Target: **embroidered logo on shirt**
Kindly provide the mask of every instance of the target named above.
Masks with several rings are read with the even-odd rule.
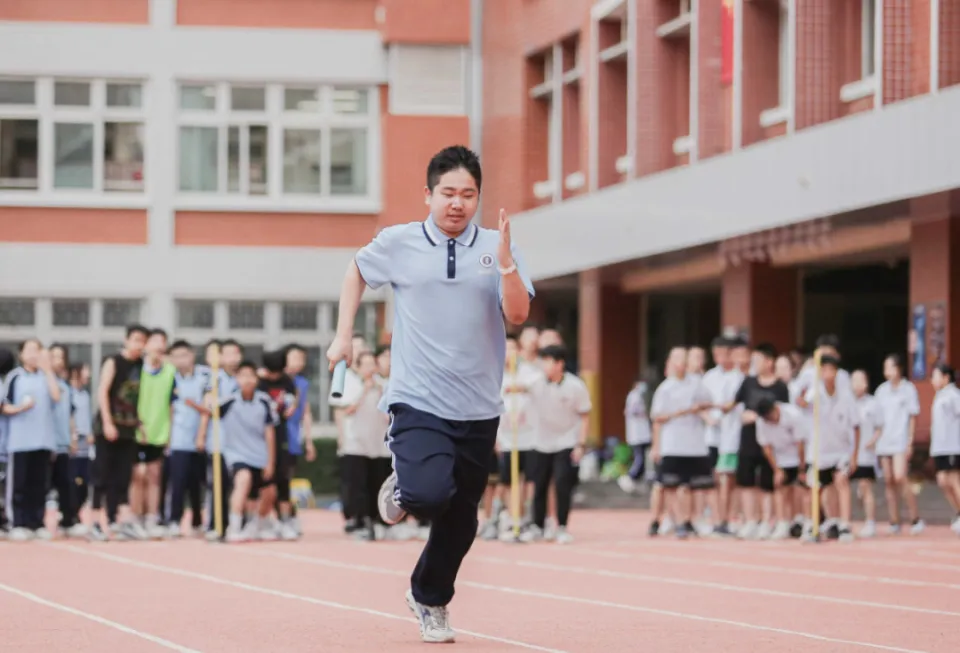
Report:
[[[488,253],[485,253],[480,256],[479,262],[482,267],[487,268],[491,268],[494,263],[494,256]]]

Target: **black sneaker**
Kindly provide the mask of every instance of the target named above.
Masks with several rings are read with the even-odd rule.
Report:
[[[648,536],[653,537],[657,536],[659,532],[660,525],[658,521],[653,521],[650,525],[648,531]]]

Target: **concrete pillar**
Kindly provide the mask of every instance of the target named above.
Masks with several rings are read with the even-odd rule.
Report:
[[[751,344],[769,342],[782,351],[798,345],[798,327],[799,290],[797,269],[773,267],[763,263],[743,263],[736,266],[730,266],[724,271],[721,286],[721,318],[723,330],[734,330],[747,333]]]

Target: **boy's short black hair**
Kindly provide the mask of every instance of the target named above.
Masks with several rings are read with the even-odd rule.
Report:
[[[948,381],[951,383],[955,382],[956,377],[954,368],[950,365],[945,363],[940,363],[933,368],[938,371],[943,375],[947,377]]]
[[[163,336],[164,340],[168,340],[168,334],[164,329],[160,328],[154,328],[150,330],[148,337],[159,336]]]
[[[249,369],[256,375],[257,370],[257,366],[253,361],[247,360],[243,360],[237,368],[237,372],[243,369]]]
[[[137,323],[135,324],[127,325],[125,338],[128,338],[134,334],[138,333],[142,334],[145,338],[150,336],[150,330],[145,326],[141,324]]]
[[[778,352],[775,346],[770,343],[760,343],[754,349],[755,352],[769,359],[774,360],[778,357]]]
[[[828,347],[839,350],[840,346],[840,341],[837,335],[831,334],[824,334],[818,337],[815,344],[816,348]]]
[[[746,348],[750,346],[747,340],[739,336],[735,336],[726,338],[728,345],[731,349],[740,348]]]
[[[305,354],[307,350],[303,346],[297,343],[290,343],[284,347],[283,350],[285,354],[289,354],[292,351],[298,351]]]
[[[5,349],[0,349],[0,378],[4,377],[8,373],[13,370],[15,366],[16,358],[12,351]]]
[[[262,358],[263,362],[263,367],[269,372],[274,373],[278,373],[282,372],[286,366],[286,352],[283,350],[273,350],[264,353]]]
[[[757,404],[757,415],[762,418],[765,419],[769,417],[776,405],[776,400],[771,396],[766,394],[760,398]]]
[[[184,339],[180,339],[175,341],[169,346],[168,351],[172,352],[178,349],[188,349],[192,350],[192,347],[189,342]]]
[[[230,338],[232,339],[227,339],[220,342],[220,349],[221,351],[227,347],[230,346],[236,347],[240,352],[242,357],[244,352],[244,348],[237,340]]]
[[[822,356],[820,362],[821,367],[827,366],[831,366],[835,368],[839,368],[840,364],[840,360],[836,357],[827,355],[828,356]]]
[[[711,342],[711,348],[729,348],[731,345],[731,339],[721,335],[715,337]]]
[[[22,354],[26,346],[31,343],[35,343],[42,348],[42,344],[40,340],[34,337],[35,338],[28,338],[20,342],[18,346],[18,352]]]
[[[378,347],[375,353],[376,357],[378,358],[384,354],[391,351],[391,347],[389,344],[385,344]]]
[[[481,164],[477,155],[467,147],[460,145],[456,145],[445,148],[433,156],[428,165],[426,184],[428,189],[432,192],[444,174],[461,168],[467,171],[473,178],[476,184],[478,192],[481,190],[482,178]]]
[[[215,345],[218,349],[222,348],[222,343],[219,339],[213,338],[208,340],[204,348],[207,349]]]
[[[374,353],[368,350],[366,350],[359,353],[356,358],[355,364],[359,366],[367,356],[368,357],[375,359]]]
[[[78,376],[82,373],[83,368],[85,364],[83,363],[76,363],[69,365],[68,372],[69,378],[72,379]]]
[[[567,360],[567,352],[564,346],[557,345],[551,345],[541,349],[539,352],[539,357],[565,363]]]

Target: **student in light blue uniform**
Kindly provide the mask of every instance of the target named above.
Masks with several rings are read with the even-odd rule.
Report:
[[[52,536],[43,524],[46,497],[53,453],[56,448],[54,417],[54,409],[61,396],[58,380],[51,368],[49,352],[43,349],[39,341],[31,338],[20,345],[19,356],[22,365],[11,373],[6,382],[3,412],[8,418],[8,494],[12,517],[11,541],[23,541],[35,538],[48,539]]]
[[[73,492],[72,506],[74,511],[74,523],[79,523],[79,512],[87,501],[88,489],[91,485],[90,472],[90,455],[93,441],[91,397],[88,388],[90,380],[90,367],[85,364],[75,364],[70,366],[70,382],[72,394],[74,430],[76,434],[76,446],[69,462],[69,475],[72,480]]]
[[[74,495],[73,480],[70,474],[70,456],[74,446],[74,438],[72,418],[74,409],[71,387],[67,381],[69,364],[68,354],[64,345],[54,343],[49,349],[52,370],[56,375],[61,397],[54,407],[55,454],[52,466],[51,483],[57,494],[59,511],[61,516],[58,528],[61,535],[81,536],[85,534],[82,528],[71,530],[75,525],[76,511],[73,505]]]
[[[8,463],[7,444],[7,419],[2,410],[6,398],[5,383],[7,375],[12,371],[16,364],[13,352],[5,349],[0,349],[0,535],[5,535],[8,530],[11,517],[8,513],[10,507],[10,503],[7,497],[7,467]]]
[[[472,221],[479,203],[482,170],[475,154],[463,146],[446,148],[431,159],[427,169],[425,202],[431,209],[427,220],[389,227],[358,252],[347,271],[340,300],[337,335],[328,352],[331,370],[338,361],[351,358],[351,332],[364,287],[392,286],[395,296],[391,378],[380,406],[392,416],[388,436],[394,472],[381,488],[379,506],[384,522],[395,525],[408,514],[431,520],[431,534],[413,574],[406,600],[420,623],[421,639],[430,642],[452,642],[456,636],[449,624],[447,606],[453,598],[456,575],[477,534],[478,505],[485,488],[503,406],[501,392],[506,348],[504,319],[518,325],[527,319],[533,288],[510,238],[510,221],[501,209],[498,230],[478,228]]]
[[[192,512],[192,526],[196,532],[202,527],[202,508],[201,499],[206,467],[206,455],[198,447],[203,409],[203,396],[210,382],[211,371],[208,367],[195,364],[195,355],[190,344],[182,339],[170,345],[169,352],[172,363],[177,368],[173,397],[173,416],[170,441],[168,493],[166,520],[168,524],[168,535],[178,538],[181,534],[181,523],[184,512],[185,499],[189,499]]]

